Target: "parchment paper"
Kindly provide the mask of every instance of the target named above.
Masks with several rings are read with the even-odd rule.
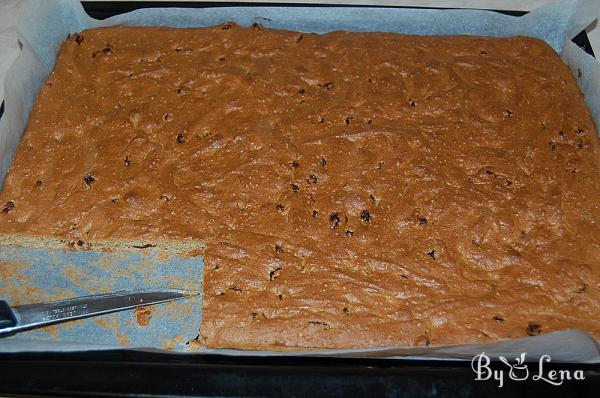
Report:
[[[543,39],[559,53],[577,76],[597,126],[600,126],[600,64],[573,44],[570,39],[590,23],[595,10],[595,0],[565,0],[539,8],[522,17],[513,17],[487,11],[316,7],[239,7],[192,9],[167,8],[139,10],[100,21],[89,18],[76,0],[62,0],[50,2],[32,1],[25,5],[17,22],[17,34],[24,47],[7,74],[4,83],[6,111],[0,122],[0,182],[2,182],[25,127],[35,97],[53,67],[58,48],[67,35],[87,28],[116,25],[159,25],[177,27],[201,27],[232,21],[247,26],[256,21],[266,27],[321,33],[337,30],[356,31],[379,31],[431,35],[464,34],[498,36],[526,35]],[[29,302],[134,287],[175,287],[199,290],[202,273],[202,258],[163,258],[155,252],[149,255],[139,253],[113,254],[90,252],[53,251],[0,246],[0,265],[10,277],[0,281],[0,296],[11,302]],[[149,326],[140,326],[131,311],[24,333],[0,340],[0,351],[81,350],[132,347],[139,349],[167,349],[186,352],[191,349],[184,342],[196,336],[200,320],[200,298],[196,300],[155,306]],[[579,362],[600,362],[600,348],[593,338],[580,331],[571,330],[493,344],[411,348],[385,347],[380,349],[295,352],[294,355],[374,356],[379,357],[409,356],[415,358],[468,359],[484,351],[491,357],[502,355],[513,358],[526,351],[531,360],[549,353],[554,361]],[[202,350],[207,352],[231,355],[290,355],[286,353],[225,350]]]

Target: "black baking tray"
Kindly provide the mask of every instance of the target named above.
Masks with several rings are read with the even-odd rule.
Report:
[[[565,381],[561,386],[554,386],[543,381],[516,381],[506,380],[500,389],[495,381],[476,381],[469,361],[426,361],[399,359],[360,359],[323,357],[319,358],[286,356],[274,357],[209,355],[205,354],[165,354],[122,350],[117,351],[74,353],[25,353],[0,355],[0,393],[16,395],[85,396],[148,396],[261,397],[320,397],[341,396],[398,397],[442,396],[447,397],[553,396],[570,397],[595,397],[600,389],[600,368],[596,365],[548,363],[543,371],[583,369],[585,380]],[[537,363],[529,363],[532,375],[537,373]],[[506,369],[506,365],[494,363],[492,369]]]
[[[78,352],[0,353],[0,396],[139,396],[272,397],[379,396],[402,397],[429,396],[465,397],[474,396],[530,396],[595,397],[600,391],[600,365],[548,363],[544,365],[544,371],[584,370],[585,380],[571,380],[555,386],[541,380],[511,381],[505,372],[504,385],[500,388],[495,380],[477,381],[469,361],[430,360],[282,356],[274,357],[168,353],[117,350],[113,351]],[[146,7],[214,7],[252,5],[247,3],[177,2],[125,2],[104,1],[82,3],[89,16],[100,19]],[[586,34],[583,30],[573,41],[590,54],[594,55]],[[300,6],[299,4],[261,3],[252,6]],[[533,375],[539,370],[538,363],[527,363]],[[491,369],[506,370],[506,365],[492,362]],[[506,14],[518,16],[525,12],[497,11]],[[0,107],[0,118],[4,107],[3,101]]]

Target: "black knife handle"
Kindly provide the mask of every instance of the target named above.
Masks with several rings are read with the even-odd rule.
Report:
[[[17,320],[14,312],[8,303],[4,300],[0,300],[0,330],[6,328],[13,327],[17,325]]]

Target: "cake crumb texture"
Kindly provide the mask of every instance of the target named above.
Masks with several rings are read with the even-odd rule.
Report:
[[[157,243],[165,240],[206,242],[201,341],[208,346],[253,349],[339,348],[493,342],[571,328],[581,329],[600,339],[600,183],[597,130],[574,79],[555,52],[543,42],[532,38],[424,37],[382,33],[330,33],[326,35],[270,30],[257,25],[245,28],[230,23],[214,27],[195,29],[120,27],[87,30],[69,37],[60,50],[56,66],[35,103],[28,126],[0,195],[0,233],[5,239],[20,235],[87,242],[115,239]]]

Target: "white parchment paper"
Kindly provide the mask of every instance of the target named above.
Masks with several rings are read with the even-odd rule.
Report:
[[[472,10],[451,10],[314,7],[236,7],[193,9],[164,8],[139,10],[100,21],[89,18],[76,0],[40,1],[29,0],[21,10],[16,24],[18,40],[23,44],[19,56],[12,63],[0,88],[4,87],[5,112],[0,121],[0,187],[26,125],[35,98],[41,86],[53,68],[58,48],[67,35],[87,28],[117,25],[157,25],[177,27],[201,27],[232,21],[248,26],[256,21],[266,27],[321,33],[337,30],[356,31],[382,31],[428,35],[468,34],[473,35],[504,36],[524,35],[543,39],[557,51],[573,71],[582,90],[597,126],[600,126],[600,64],[571,42],[571,38],[591,23],[597,4],[595,0],[563,0],[537,9],[522,17],[513,17],[492,12]],[[553,361],[578,362],[600,362],[600,347],[592,337],[580,331],[568,330],[529,338],[503,341],[494,344],[412,348],[386,347],[378,349],[295,352],[294,355],[360,356],[459,359],[469,359],[483,351],[493,358],[501,355],[513,358],[524,352],[528,352],[528,359],[536,359],[545,354],[551,354]],[[95,345],[83,329],[79,339],[52,341],[20,335],[9,339],[0,339],[0,352],[53,350],[89,350],[123,347],[117,344]],[[203,350],[207,352],[231,355],[289,355],[275,352],[245,352],[233,350]],[[157,349],[153,346],[137,349]]]

